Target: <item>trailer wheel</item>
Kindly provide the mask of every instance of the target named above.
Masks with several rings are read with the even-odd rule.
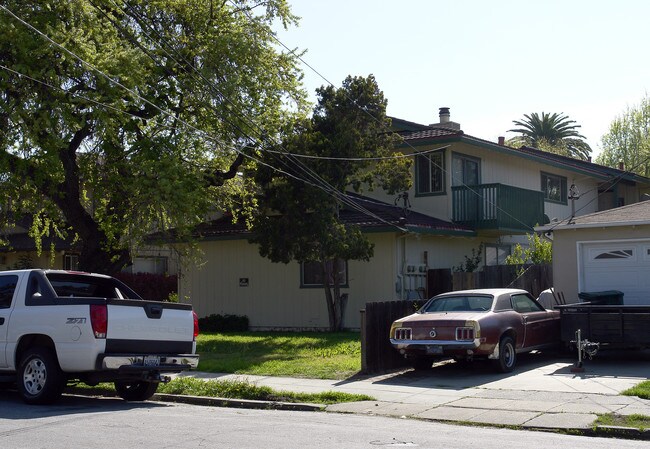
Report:
[[[48,404],[54,402],[61,396],[66,385],[66,379],[64,374],[61,370],[53,350],[42,347],[37,347],[27,350],[20,361],[16,379],[17,383],[18,391],[24,402],[31,404]]]
[[[132,382],[116,381],[114,384],[117,394],[123,399],[127,401],[144,401],[152,397],[157,390],[159,383],[157,382]]]

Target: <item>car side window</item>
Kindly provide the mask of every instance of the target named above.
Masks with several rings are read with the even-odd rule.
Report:
[[[526,313],[544,311],[536,302],[526,295],[520,294],[516,294],[511,297],[512,304],[514,310],[520,313]]]
[[[7,308],[11,307],[12,302],[16,288],[18,280],[18,276],[12,275],[10,276],[0,276],[0,308]]]

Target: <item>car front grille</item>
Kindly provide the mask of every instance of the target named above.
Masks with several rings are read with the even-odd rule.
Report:
[[[394,332],[394,338],[397,340],[411,340],[412,338],[412,329],[410,328],[396,328]]]
[[[456,340],[459,341],[470,341],[474,340],[474,328],[472,327],[457,327],[456,330]]]

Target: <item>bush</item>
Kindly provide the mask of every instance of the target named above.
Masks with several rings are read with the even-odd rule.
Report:
[[[138,273],[134,274],[122,272],[113,276],[123,282],[130,287],[144,299],[149,300],[166,301],[170,301],[170,296],[177,293],[177,275],[167,275],[148,273]]]
[[[232,315],[230,314],[223,315],[217,314],[213,314],[199,319],[199,327],[202,332],[239,332],[248,330],[249,320],[247,316]]]

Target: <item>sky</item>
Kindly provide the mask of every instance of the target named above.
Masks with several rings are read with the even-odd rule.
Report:
[[[304,66],[304,85],[314,102],[316,87],[331,83],[338,87],[347,75],[361,76],[374,75],[388,102],[388,115],[423,124],[437,123],[439,107],[449,107],[452,121],[458,122],[466,134],[496,142],[499,136],[512,137],[513,121],[533,112],[563,113],[580,125],[579,131],[591,146],[594,158],[601,150],[601,139],[614,119],[640,103],[650,88],[650,31],[647,26],[650,15],[650,1],[640,0],[534,0],[288,0],[294,13],[301,17],[299,26],[286,31],[278,27],[278,37],[285,46],[308,51],[302,58],[316,71]]]

